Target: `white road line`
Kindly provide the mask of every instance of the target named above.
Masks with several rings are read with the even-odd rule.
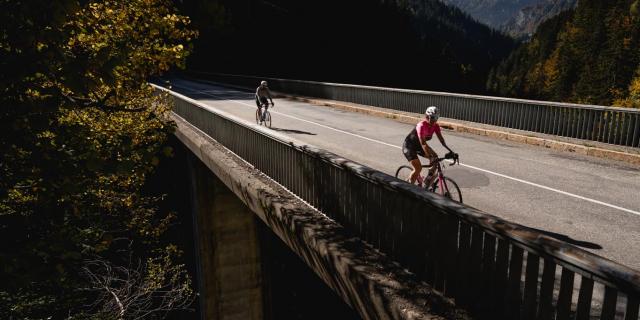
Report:
[[[565,195],[573,197],[590,202],[598,204],[623,211],[637,215],[640,215],[640,212],[635,211],[614,205],[593,199],[574,194],[556,189],[524,180],[512,177],[498,173],[488,170],[468,165],[460,164],[463,166],[480,171],[488,173],[508,179],[526,184],[547,190],[559,193]]]
[[[640,216],[640,212],[628,209],[593,199],[574,194],[542,185],[502,174],[488,170],[460,163],[460,165],[472,169],[495,175],[500,177],[519,182],[543,189],[590,202],[626,212]],[[377,140],[373,139],[349,132],[328,126],[293,116],[273,111],[269,111],[279,115],[315,125],[366,140],[392,147],[397,149],[401,149],[401,147]],[[206,91],[192,89],[188,87],[178,86],[174,84],[174,86],[183,88],[194,92],[208,95],[219,98],[224,98]],[[225,99],[225,100],[256,109],[256,106],[238,101]]]

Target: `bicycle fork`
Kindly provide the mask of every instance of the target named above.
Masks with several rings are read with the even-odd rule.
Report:
[[[444,184],[444,177],[442,173],[439,173],[438,179],[439,178],[440,189],[442,190],[441,194],[444,196],[446,196],[449,192],[448,188],[446,184],[445,182]]]

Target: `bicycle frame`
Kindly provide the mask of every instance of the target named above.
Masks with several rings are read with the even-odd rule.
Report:
[[[259,115],[260,121],[263,121],[264,119],[265,110],[266,112],[268,109],[268,103],[265,104],[261,103],[258,109],[258,113]]]
[[[418,175],[417,184],[422,188],[428,191],[436,193],[453,200],[462,203],[462,193],[456,182],[444,174],[445,166],[440,162],[451,159],[454,161],[449,165],[454,165],[459,162],[457,154],[448,154],[443,158],[438,158],[428,165],[422,164],[422,169]],[[410,182],[410,172],[415,169],[407,165],[401,165],[396,171],[395,177],[400,178]],[[427,167],[429,171],[433,171],[434,175],[429,177],[428,181],[422,174],[422,171]],[[438,178],[438,182],[434,180]]]
[[[439,187],[441,191],[440,193],[443,195],[448,192],[449,192],[447,184],[444,183],[444,168],[441,164],[441,161],[445,160],[444,159],[440,159],[434,164],[436,167],[436,175],[438,179],[438,181]],[[431,187],[432,183],[429,183],[429,185],[425,185],[425,189]],[[423,170],[424,168],[428,168],[431,166],[425,165],[427,166],[423,165]]]
[[[447,184],[444,183],[444,174],[443,172],[444,170],[439,160],[437,163],[437,165],[438,179],[439,185],[441,192],[439,192],[443,195],[444,195],[449,192]]]
[[[268,104],[260,104],[255,113],[256,115],[256,123],[259,125],[263,124],[268,127],[271,128],[271,116],[269,111],[268,110]]]
[[[263,120],[264,118],[265,110],[266,112],[267,108],[265,104],[261,104],[261,106],[259,108],[260,119]]]

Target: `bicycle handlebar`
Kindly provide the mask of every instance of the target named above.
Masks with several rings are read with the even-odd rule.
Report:
[[[459,156],[457,153],[449,152],[450,153],[445,154],[445,156],[441,158],[437,158],[437,161],[440,162],[446,160],[453,159],[453,162],[449,165],[451,166],[455,165],[457,162],[459,165]]]

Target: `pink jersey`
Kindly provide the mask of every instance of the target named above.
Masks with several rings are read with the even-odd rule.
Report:
[[[438,134],[442,131],[437,123],[433,124],[431,124],[426,120],[424,120],[419,122],[416,126],[416,130],[418,135],[419,140],[422,140],[422,138],[426,137],[426,140],[430,140],[435,132]]]

